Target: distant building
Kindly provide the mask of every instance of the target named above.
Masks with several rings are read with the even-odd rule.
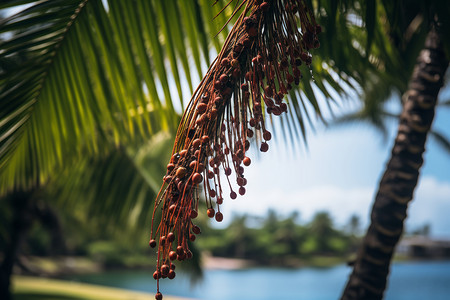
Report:
[[[413,236],[409,237],[404,237],[398,245],[396,250],[397,254],[405,255],[411,258],[433,258],[431,259],[440,258],[450,258],[450,239],[445,240],[439,239],[434,239],[424,236]]]

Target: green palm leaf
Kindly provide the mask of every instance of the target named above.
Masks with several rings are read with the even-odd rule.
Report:
[[[162,130],[175,130],[177,123],[173,100],[174,94],[169,84],[173,75],[178,87],[178,93],[182,101],[181,73],[166,73],[166,63],[176,67],[180,61],[184,68],[184,75],[191,87],[189,56],[184,40],[188,40],[200,74],[202,61],[201,56],[208,59],[208,37],[217,33],[208,32],[190,16],[179,16],[180,21],[170,24],[170,32],[159,26],[161,20],[183,13],[181,2],[167,1],[161,14],[154,15],[155,6],[162,6],[161,1],[142,1],[57,0],[52,1],[8,1],[1,4],[0,9],[27,4],[25,9],[0,21],[0,59],[2,63],[0,73],[0,194],[13,187],[27,187],[45,180],[56,166],[64,165],[65,161],[87,151],[92,154],[101,153],[111,144],[128,143]],[[190,13],[200,14],[199,4],[195,2],[188,5]],[[170,11],[172,16],[167,16],[165,11]],[[205,20],[214,16],[204,16]]]

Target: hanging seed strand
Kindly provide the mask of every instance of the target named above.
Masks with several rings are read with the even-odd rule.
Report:
[[[250,145],[249,139],[255,137],[260,143],[260,152],[267,152],[272,135],[265,126],[265,117],[272,114],[278,116],[287,111],[287,104],[283,101],[284,97],[302,77],[300,69],[301,65],[311,66],[312,58],[310,50],[319,47],[317,35],[322,31],[303,0],[244,0],[237,8],[245,7],[231,30],[220,53],[211,66],[193,95],[183,115],[178,129],[172,154],[161,189],[158,194],[152,216],[150,247],[157,249],[157,266],[153,276],[157,281],[157,290],[156,299],[163,299],[159,289],[159,280],[163,278],[173,279],[175,275],[175,260],[181,261],[193,257],[187,242],[193,242],[201,231],[194,221],[198,214],[199,194],[204,193],[207,205],[207,216],[220,222],[224,219],[220,207],[224,199],[222,184],[224,176],[230,188],[230,198],[234,200],[237,196],[230,176],[234,173],[239,195],[245,195],[247,180],[244,176],[245,167],[250,165],[252,159],[246,155]]]

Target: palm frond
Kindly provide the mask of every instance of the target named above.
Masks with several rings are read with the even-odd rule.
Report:
[[[12,8],[19,5],[27,4],[25,9],[0,21],[0,138],[0,194],[13,187],[25,187],[45,181],[55,166],[62,165],[67,158],[79,155],[86,150],[90,153],[101,153],[105,145],[127,143],[162,130],[174,130],[177,125],[175,106],[173,100],[175,94],[169,83],[176,81],[181,104],[182,92],[180,82],[187,81],[191,86],[189,56],[194,55],[197,68],[200,74],[202,59],[209,58],[208,44],[213,33],[207,32],[192,14],[203,14],[197,1],[187,5],[188,11],[183,10],[183,4],[172,0],[168,2],[136,0],[131,1],[67,0],[38,1],[8,1],[1,4],[0,8]],[[173,67],[181,62],[184,68],[184,79],[175,71],[172,75],[166,71],[166,61]],[[162,21],[173,19],[169,31]],[[189,51],[184,43],[189,40]],[[204,20],[213,16],[203,15]],[[156,11],[162,4],[164,9]]]
[[[98,223],[104,226],[111,224],[118,226],[134,226],[138,225],[144,228],[148,223],[154,203],[154,198],[159,187],[159,180],[166,170],[165,161],[170,155],[170,151],[173,139],[169,134],[162,132],[152,136],[148,141],[136,149],[121,146],[104,156],[88,155],[56,173],[46,185],[51,203],[68,211],[80,210],[85,212],[88,218],[95,218]]]

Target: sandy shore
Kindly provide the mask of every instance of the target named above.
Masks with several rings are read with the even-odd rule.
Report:
[[[202,258],[202,264],[203,268],[208,269],[213,269],[232,270],[246,268],[253,266],[254,266],[254,263],[248,260],[240,259],[225,258],[219,257],[215,257],[207,255],[203,255]]]
[[[137,292],[122,289],[106,287],[96,285],[81,283],[59,280],[44,278],[24,276],[13,276],[13,294],[21,294],[44,295],[49,296],[53,299],[58,299],[52,297],[58,297],[65,296],[73,298],[79,298],[89,300],[150,300],[154,299],[154,294],[149,293]],[[168,295],[164,295],[164,300],[190,300],[187,298],[181,298]]]

